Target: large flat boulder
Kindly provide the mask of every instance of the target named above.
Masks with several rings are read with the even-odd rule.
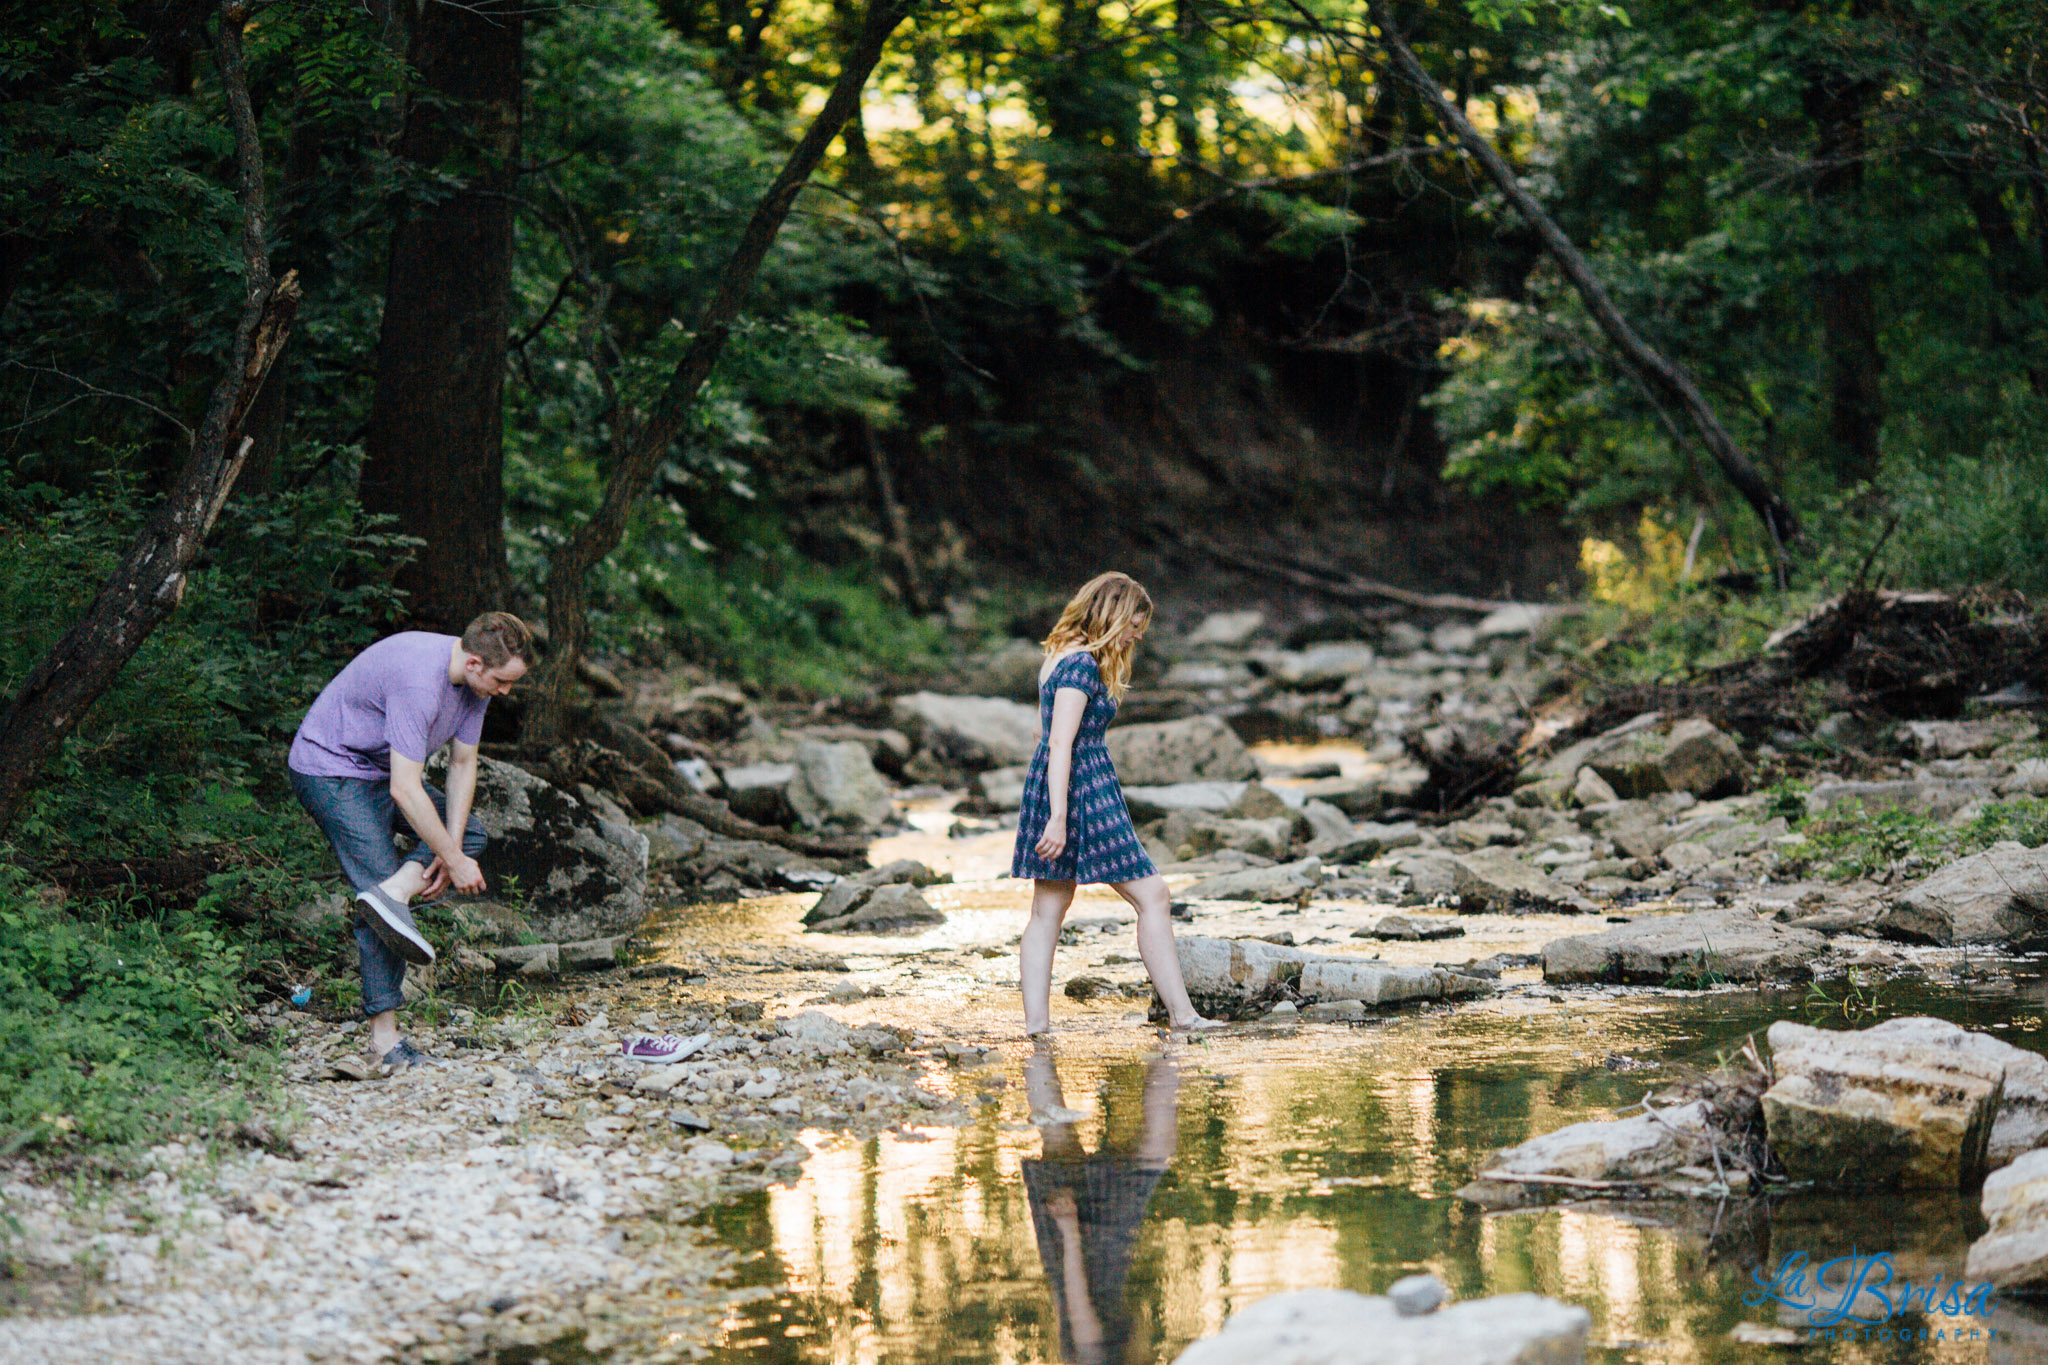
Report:
[[[1405,1314],[1393,1298],[1333,1289],[1313,1289],[1270,1295],[1229,1317],[1218,1335],[1194,1343],[1178,1356],[1173,1365],[1451,1365],[1582,1365],[1591,1320],[1587,1310],[1531,1293],[1510,1294],[1466,1302],[1414,1315]]]
[[[807,739],[797,747],[793,779],[787,788],[787,799],[797,818],[805,825],[869,828],[886,822],[893,810],[889,787],[875,766],[869,748],[857,741],[827,742]]]
[[[1583,768],[1589,768],[1622,799],[1636,799],[1666,792],[1686,792],[1703,798],[1733,795],[1746,788],[1747,771],[1735,741],[1703,718],[1670,719],[1652,711],[1558,752],[1528,774],[1531,781],[1548,779],[1561,782],[1568,791]]]
[[[736,815],[757,824],[786,825],[795,817],[789,798],[789,790],[798,775],[794,763],[758,763],[728,766],[720,771],[725,800]]]
[[[1990,1137],[2003,1094],[2004,1062],[1905,1037],[1825,1031],[1781,1020],[1767,1031],[1777,1081],[1762,1097],[1770,1149],[1792,1178],[1827,1186],[1876,1186],[1912,1189],[1958,1189],[1974,1183],[1985,1174]]]
[[[1210,613],[1185,638],[1184,643],[1187,647],[1202,649],[1237,648],[1246,644],[1265,625],[1266,615],[1259,609]]]
[[[1377,661],[1377,654],[1371,645],[1355,641],[1319,643],[1303,650],[1273,650],[1254,653],[1253,659],[1273,682],[1284,688],[1313,690],[1339,686],[1372,669]]]
[[[1198,1008],[1229,1010],[1278,982],[1297,980],[1311,955],[1297,948],[1254,940],[1223,939],[1180,935],[1174,941],[1187,989]]]
[[[1485,979],[1417,965],[1397,965],[1373,960],[1338,957],[1313,957],[1305,963],[1297,985],[1300,994],[1313,1001],[1358,1001],[1370,1007],[1417,1000],[1469,998],[1489,993],[1493,987]]]
[[[1879,915],[1875,927],[1885,936],[1911,942],[1952,943],[1997,943],[2032,940],[2048,934],[2048,849],[2028,849],[2015,842],[2002,842],[1987,850],[1952,862],[1914,886]]]
[[[1452,858],[1452,890],[1466,909],[1504,912],[1590,913],[1597,909],[1590,901],[1503,849],[1484,848]]]
[[[1725,908],[1692,913],[1649,916],[1601,932],[1556,940],[1543,948],[1544,976],[1553,983],[1590,982],[1661,984],[1680,974],[1698,981],[1714,973],[1731,981],[1795,978],[1804,974],[1812,960],[1826,950],[1826,936],[1813,930],[1795,928],[1762,919],[1744,908]]]
[[[1865,1036],[1964,1053],[2005,1068],[2002,1097],[1987,1145],[1987,1163],[1994,1169],[2010,1164],[2025,1153],[2048,1146],[2048,1057],[2016,1047],[1988,1034],[1967,1030],[1949,1021],[1925,1017],[1905,1017],[1889,1020],[1862,1031]]]
[[[1304,904],[1322,882],[1320,858],[1309,857],[1291,863],[1227,873],[1202,879],[1181,893],[1191,899]]]
[[[873,887],[857,887],[849,908],[837,916],[822,917],[805,925],[808,932],[874,932],[943,923],[946,917],[927,900],[916,886],[906,883],[892,883]],[[837,884],[825,894],[839,889]]]
[[[1214,716],[1198,716],[1185,719],[1116,727],[1107,732],[1106,743],[1121,782],[1137,786],[1158,786],[1189,782],[1250,780],[1258,774],[1249,750],[1224,721]]]
[[[1261,940],[1223,939],[1189,936],[1176,939],[1176,947],[1189,993],[1199,1009],[1227,1014],[1278,983],[1288,983],[1310,1002],[1356,1001],[1369,1008],[1423,1000],[1463,999],[1491,992],[1491,982],[1432,967],[1390,964],[1366,958],[1322,955]]]
[[[893,722],[912,739],[957,766],[979,769],[1029,763],[1039,740],[1039,716],[1036,708],[999,697],[953,696],[919,691],[895,699],[892,705]]]
[[[1687,792],[1706,799],[1739,793],[1747,786],[1747,770],[1736,742],[1705,719],[1694,717],[1640,729],[1590,756],[1583,766],[1590,768],[1623,799],[1641,798],[1662,792]]]
[[[2009,716],[1975,720],[1935,720],[1906,722],[1901,728],[1902,739],[1922,759],[1952,759],[1987,753],[2007,743],[2034,738],[2039,728],[2029,719]]]
[[[1237,807],[1250,783],[1242,781],[1209,781],[1158,785],[1126,784],[1122,788],[1126,804],[1134,820],[1143,821],[1183,812],[1198,812],[1221,816]]]
[[[1585,1192],[1546,1179],[1649,1182],[1675,1173],[1682,1167],[1713,1162],[1708,1107],[1702,1100],[1619,1119],[1575,1123],[1495,1153],[1484,1161],[1472,1182],[1458,1192],[1461,1197],[1490,1208],[1516,1207]]]
[[[1965,1273],[1967,1281],[1992,1283],[1998,1290],[2033,1297],[2048,1294],[2048,1151],[2033,1151],[1987,1177],[1982,1190],[1982,1211],[1989,1229],[1969,1250]]]
[[[636,830],[601,818],[575,796],[518,767],[490,758],[481,758],[473,812],[490,837],[479,863],[492,890],[501,892],[516,877],[525,920],[540,938],[558,942],[632,932],[645,919],[648,839]]]
[[[1178,812],[1166,818],[1159,836],[1166,847],[1175,851],[1178,860],[1187,861],[1221,849],[1235,849],[1274,859],[1285,858],[1293,842],[1295,821],[1287,816],[1266,819],[1230,819],[1198,812]]]

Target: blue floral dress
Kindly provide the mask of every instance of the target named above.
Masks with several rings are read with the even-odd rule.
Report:
[[[1092,655],[1082,650],[1058,662],[1040,688],[1041,739],[1030,765],[1022,799],[1012,871],[1012,877],[1096,883],[1122,883],[1150,876],[1157,870],[1139,841],[1103,736],[1117,709]],[[1067,842],[1057,859],[1048,862],[1034,851],[1050,816],[1049,743],[1055,696],[1064,687],[1085,692],[1089,700],[1073,744],[1067,807]]]

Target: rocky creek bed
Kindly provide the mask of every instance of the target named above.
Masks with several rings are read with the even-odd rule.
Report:
[[[982,695],[919,693],[847,720],[778,714],[730,691],[626,677],[609,709],[617,747],[575,762],[487,762],[481,811],[523,898],[458,906],[455,949],[414,989],[531,990],[526,1009],[413,1030],[440,1065],[399,1076],[362,1075],[349,1025],[271,1003],[251,1020],[286,1049],[284,1106],[249,1133],[256,1149],[158,1148],[137,1178],[88,1188],[7,1171],[17,1313],[0,1325],[0,1360],[466,1359],[563,1348],[614,1360],[808,1358],[799,1347],[740,1350],[730,1325],[779,1290],[749,1268],[770,1237],[729,1214],[846,1178],[844,1152],[957,1145],[981,1123],[1032,1130],[1013,1078],[1031,1051],[1017,1034],[1014,950],[1022,893],[1001,877],[1036,714],[1022,702],[1032,658],[1021,646],[984,658]],[[1663,1018],[1666,1057],[1794,1017],[1841,1026],[1967,998],[1979,1024],[2019,1036],[2039,1026],[2041,989],[2026,951],[2048,919],[2048,856],[2013,841],[1940,865],[1905,852],[1855,882],[1820,879],[1800,815],[1859,807],[1909,811],[1929,829],[1959,829],[2048,790],[2031,720],[2002,714],[1897,727],[1881,760],[1868,716],[1838,721],[1859,740],[1832,770],[1808,753],[1803,791],[1757,787],[1798,735],[1730,734],[1703,716],[1643,711],[1593,732],[1529,705],[1546,692],[1542,610],[1516,607],[1474,624],[1387,624],[1377,638],[1280,647],[1247,614],[1210,618],[1180,640],[1112,737],[1134,815],[1176,894],[1183,964],[1203,1008],[1244,1020],[1240,1030],[1175,1051],[1193,1073],[1252,1077],[1270,1040],[1370,1067],[1360,1030],[1452,1037],[1468,1016],[1499,1024],[1485,1066],[1499,1069],[1561,1020],[1574,1074],[1653,1068],[1601,1020]],[[1059,964],[1058,1020],[1087,1047],[1150,1051],[1150,997],[1121,900],[1089,888],[1072,911]],[[1581,1162],[1510,1169],[1490,1154],[1601,1113],[1552,1091],[1538,1109],[1472,1129],[1447,1114],[1391,1135],[1433,1199],[1485,1173],[1604,1181]],[[1983,1203],[2010,1249],[2033,1246],[2039,1180],[2012,1143]],[[619,1035],[672,1030],[699,1044],[679,1066],[652,1072],[616,1058]],[[1756,1195],[1686,1150],[1676,1185],[1723,1200]],[[1458,1074],[1450,1058],[1409,1067],[1416,1106]],[[344,905],[304,906],[303,933],[336,933]],[[1435,814],[1474,772],[1504,789]],[[1384,1289],[1380,1261],[1318,1282]],[[1416,1247],[1387,1271],[1459,1268]],[[1460,1295],[1499,1288],[1497,1276],[1457,1274]],[[1968,1138],[1959,1181],[1984,1173]],[[1623,1339],[1600,1316],[1593,1345]],[[1585,1188],[1593,1202],[1644,1192]],[[1726,1022],[1695,1002],[1731,1001]]]

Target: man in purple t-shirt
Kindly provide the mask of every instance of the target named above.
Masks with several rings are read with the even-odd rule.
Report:
[[[418,1064],[424,1058],[398,1035],[396,1020],[406,962],[431,963],[435,951],[420,933],[408,908],[416,898],[437,896],[444,891],[482,892],[486,882],[476,861],[487,836],[472,814],[482,720],[490,697],[506,695],[527,670],[533,639],[528,626],[510,613],[488,612],[473,620],[460,637],[411,631],[381,640],[361,652],[322,690],[298,728],[288,758],[294,792],[332,845],[358,897],[357,938],[372,1056],[399,1068]],[[452,742],[445,794],[423,781],[427,758]],[[418,836],[417,846],[401,859],[392,838],[406,828]]]

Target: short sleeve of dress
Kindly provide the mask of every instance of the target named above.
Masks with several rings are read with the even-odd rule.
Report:
[[[1049,681],[1054,688],[1069,687],[1082,691],[1094,701],[1106,697],[1106,688],[1101,678],[1097,662],[1091,654],[1082,651],[1067,658],[1058,665]]]

